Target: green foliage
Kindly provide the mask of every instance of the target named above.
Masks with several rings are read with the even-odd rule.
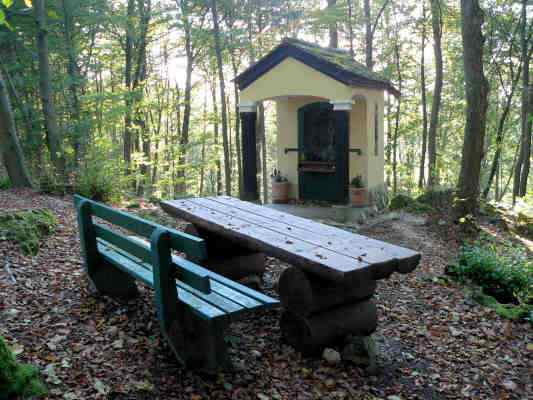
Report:
[[[9,178],[10,177],[2,177],[4,178],[0,178],[0,190],[3,190],[11,188],[11,182]]]
[[[34,209],[30,210],[25,210],[3,214],[0,214],[0,238],[12,240],[19,244],[24,254],[31,255],[36,255],[44,238],[54,232],[57,226],[57,220],[54,214],[49,209]]]
[[[404,194],[398,194],[391,199],[389,206],[390,210],[398,210],[403,209],[409,212],[414,213],[428,213],[434,211],[431,205],[426,204],[412,198]]]
[[[34,367],[30,365],[22,364],[18,363],[13,353],[7,345],[4,339],[0,335],[0,400],[5,400],[18,396],[25,398],[32,396],[44,396],[47,392],[46,388],[39,378],[38,370]]]
[[[454,193],[452,189],[429,189],[416,198],[416,201],[430,206],[434,208],[443,208],[448,207],[452,205]]]
[[[483,295],[492,297],[494,301],[481,296],[477,296],[482,300],[482,304],[489,304],[494,306],[496,301],[499,304],[507,304],[507,306],[497,308],[504,313],[504,309],[509,309],[513,306],[518,306],[520,310],[509,311],[510,315],[519,315],[526,318],[533,310],[533,263],[527,255],[514,248],[506,249],[505,253],[498,252],[496,246],[478,242],[472,245],[464,245],[456,262],[447,268],[447,273],[455,279],[461,282],[470,282],[482,288]]]
[[[94,151],[92,154],[88,155],[84,164],[77,176],[75,186],[75,191],[83,196],[96,201],[107,202],[116,202],[120,200],[129,180],[125,178],[120,163],[116,159],[116,155],[105,151],[99,152]]]
[[[350,185],[354,188],[364,188],[365,186],[363,179],[361,175],[357,175],[359,176],[355,176],[351,181]]]

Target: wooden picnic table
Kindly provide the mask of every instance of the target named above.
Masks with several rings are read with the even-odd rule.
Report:
[[[239,243],[251,249],[265,253],[300,268],[309,273],[330,281],[341,281],[347,278],[360,278],[369,274],[372,279],[381,279],[388,276],[393,272],[408,273],[415,269],[420,259],[420,254],[414,251],[337,228],[227,196],[181,199],[162,202],[161,206],[167,213],[188,221],[203,229]]]
[[[409,273],[415,269],[420,259],[420,254],[414,251],[252,203],[225,196],[202,198],[189,198],[162,202],[161,206],[168,213],[194,224],[190,233],[197,234],[206,240],[209,257],[226,256],[226,263],[204,261],[207,268],[226,268],[227,275],[236,270],[243,271],[256,261],[248,255],[243,256],[242,250],[251,251],[258,255],[267,254],[293,265],[283,271],[278,282],[278,292],[284,309],[280,321],[282,338],[304,354],[315,354],[342,341],[369,336],[377,328],[377,308],[372,299],[376,286],[376,280],[387,278],[394,272]],[[361,346],[347,343],[346,352],[350,358],[350,350]],[[264,271],[264,266],[250,270]],[[355,354],[354,359],[361,358]]]

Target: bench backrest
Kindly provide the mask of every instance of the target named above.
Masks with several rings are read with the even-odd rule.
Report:
[[[194,264],[184,259],[176,258],[172,261],[171,250],[182,252],[199,260],[204,260],[207,256],[206,244],[202,239],[187,234],[138,217],[91,200],[76,194],[74,200],[78,215],[81,243],[85,253],[89,253],[88,248],[97,251],[97,238],[100,238],[148,264],[166,262],[172,263],[178,269],[178,279],[205,293],[210,293],[210,284],[208,275]],[[102,224],[97,223],[93,220],[93,216],[125,229],[150,240],[150,246],[146,246],[143,242],[127,236]],[[166,249],[162,249],[161,239],[164,235]],[[97,254],[84,254],[85,258],[97,257]]]

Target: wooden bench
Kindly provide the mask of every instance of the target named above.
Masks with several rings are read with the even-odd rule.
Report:
[[[139,280],[155,290],[155,301],[161,330],[176,357],[184,366],[197,368],[210,372],[231,368],[224,337],[224,331],[230,322],[243,317],[254,311],[277,306],[278,301],[208,270],[182,257],[172,254],[172,249],[200,260],[206,257],[206,248],[203,240],[120,211],[80,196],[75,196],[81,243],[85,269],[90,279],[100,293],[111,296],[123,302],[137,297],[138,293],[135,281]],[[143,238],[149,238],[149,242],[122,233],[94,220],[94,216]]]

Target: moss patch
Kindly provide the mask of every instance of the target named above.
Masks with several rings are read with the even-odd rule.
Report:
[[[57,225],[57,220],[54,214],[48,209],[30,209],[26,210],[0,212],[0,239],[9,240],[13,240],[19,244],[23,253],[27,255],[36,255],[44,238],[49,235],[55,232]]]
[[[24,398],[32,396],[38,396],[45,395],[47,391],[39,376],[37,369],[30,365],[18,363],[15,357],[2,337],[0,335],[0,400],[8,399],[13,397],[20,396]]]

